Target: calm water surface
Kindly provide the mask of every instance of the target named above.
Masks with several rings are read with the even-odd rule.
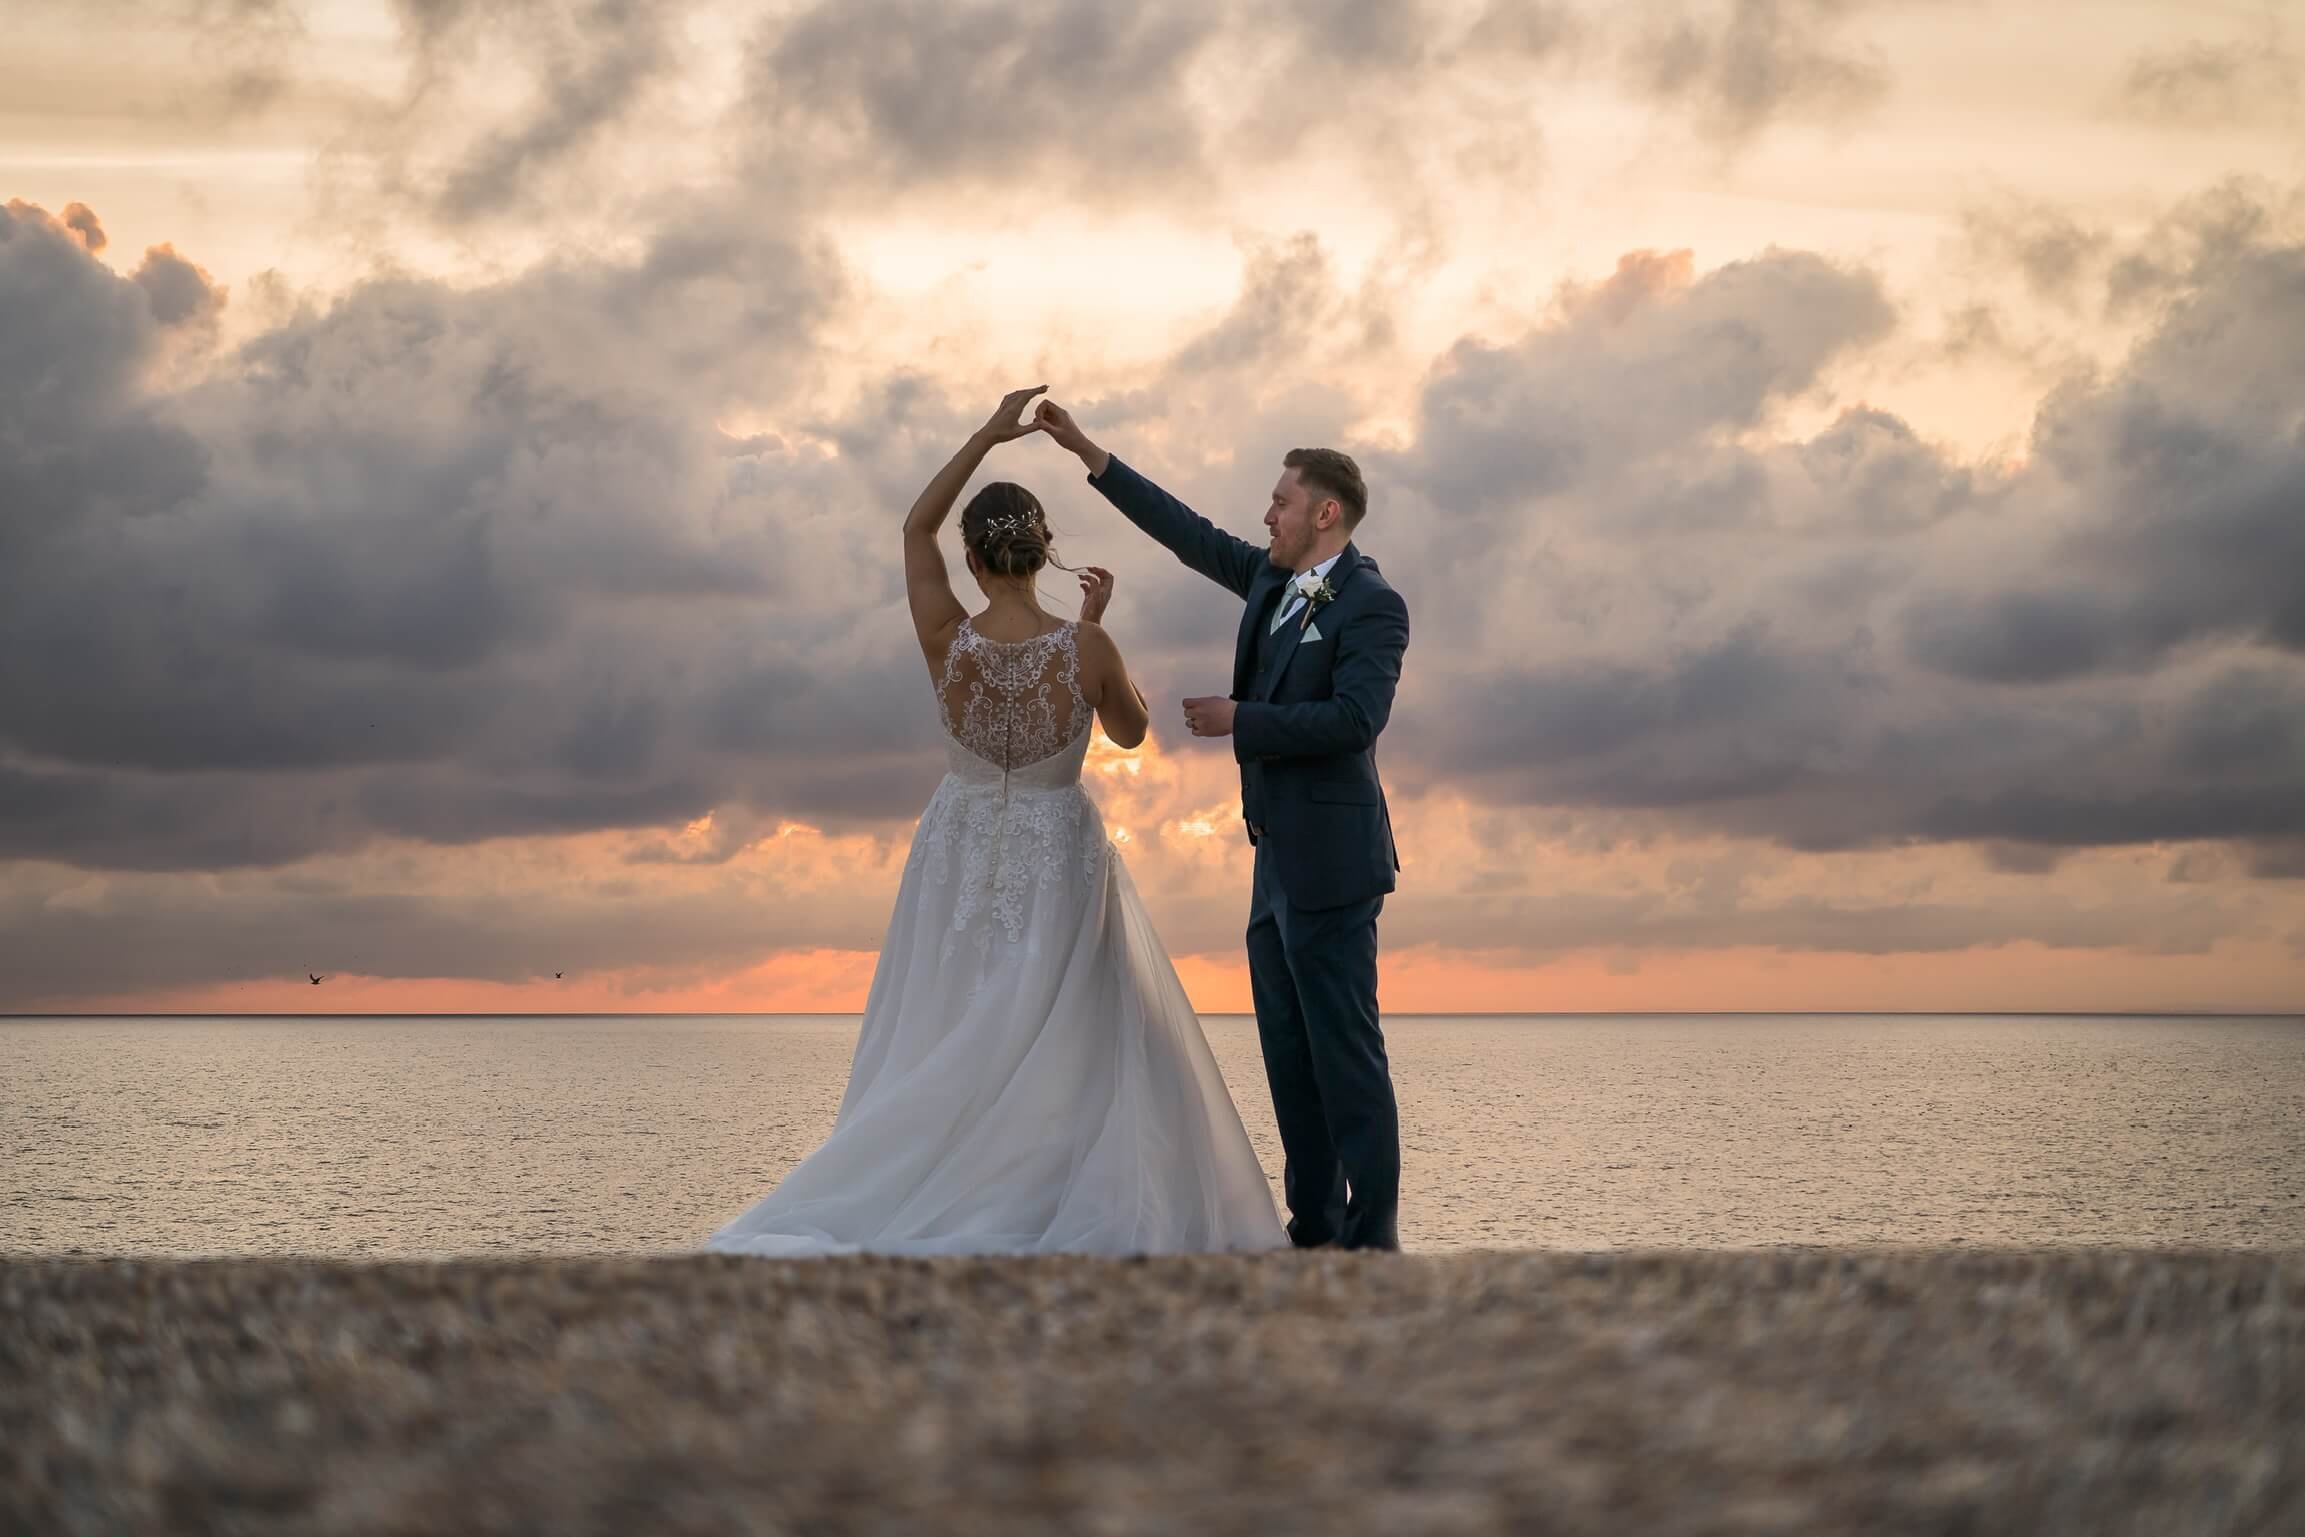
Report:
[[[1836,1245],[1858,1243],[2305,1246],[2305,1019],[1914,1016],[1398,1016],[1386,1022],[1404,1127],[1403,1241],[1408,1248]],[[386,1256],[688,1250],[771,1186],[831,1129],[856,1035],[854,1016],[606,1017],[284,1017],[0,1019],[0,1252]],[[1209,1015],[1205,1027],[1275,1190],[1281,1161],[1250,1019]]]

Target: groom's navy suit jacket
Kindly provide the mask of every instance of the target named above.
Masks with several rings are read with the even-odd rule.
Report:
[[[1091,483],[1126,516],[1190,567],[1244,598],[1231,695],[1237,703],[1232,741],[1242,778],[1243,812],[1292,905],[1313,910],[1341,907],[1394,891],[1399,860],[1372,750],[1391,710],[1410,630],[1406,605],[1371,560],[1349,542],[1327,574],[1335,597],[1313,612],[1310,638],[1296,613],[1273,635],[1268,630],[1294,574],[1271,563],[1265,549],[1221,530],[1114,457]]]

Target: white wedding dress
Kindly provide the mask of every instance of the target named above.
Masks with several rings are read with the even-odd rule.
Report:
[[[1287,1244],[1267,1182],[1174,968],[1080,778],[1090,732],[1074,624],[1016,644],[985,639],[964,619],[944,662],[938,693],[950,765],[917,826],[864,1012],[849,1082],[830,1136],[765,1197],[708,1237],[706,1250],[780,1256],[852,1253],[1092,1252],[1109,1254],[1277,1248]]]

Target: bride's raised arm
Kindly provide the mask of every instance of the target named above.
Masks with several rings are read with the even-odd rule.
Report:
[[[1040,422],[1016,420],[1025,404],[1046,391],[1046,385],[1008,392],[990,417],[927,484],[907,514],[903,532],[908,602],[918,638],[932,666],[941,656],[945,635],[967,614],[951,588],[947,569],[935,537],[961,491],[992,446],[1041,430]]]

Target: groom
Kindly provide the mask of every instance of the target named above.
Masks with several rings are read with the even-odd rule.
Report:
[[[1372,749],[1390,713],[1409,633],[1407,606],[1350,538],[1366,512],[1366,489],[1353,459],[1332,449],[1291,450],[1264,517],[1270,543],[1262,549],[1219,529],[1089,440],[1065,410],[1043,399],[1035,423],[1081,459],[1098,491],[1188,566],[1245,599],[1230,695],[1185,699],[1186,722],[1197,736],[1231,736],[1241,771],[1244,819],[1256,854],[1247,944],[1258,1029],[1284,1151],[1288,1232],[1296,1246],[1396,1249],[1399,1164],[1397,1111],[1379,1024],[1376,921],[1399,864]]]

